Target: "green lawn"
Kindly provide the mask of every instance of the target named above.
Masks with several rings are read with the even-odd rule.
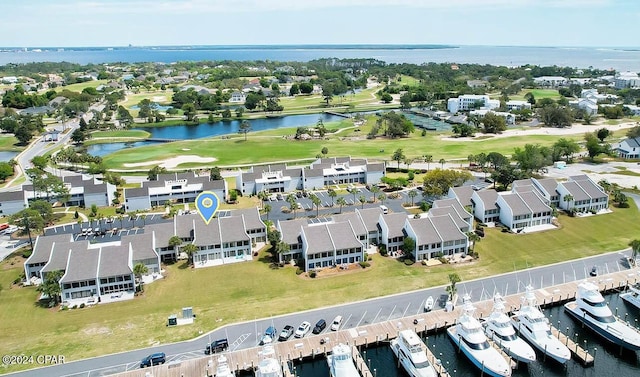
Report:
[[[70,91],[81,92],[83,89],[88,87],[95,88],[101,85],[106,84],[107,84],[108,80],[91,80],[93,81],[88,81],[86,82],[73,84],[65,86],[61,86],[57,87],[54,89],[56,92],[60,92],[66,89]]]
[[[142,139],[147,138],[151,135],[149,132],[141,130],[112,130],[108,131],[99,131],[91,133],[92,138],[96,139],[97,138],[138,138]]]
[[[559,90],[553,89],[524,89],[515,95],[509,96],[510,100],[525,100],[525,94],[531,92],[536,100],[546,98],[550,98],[557,101],[561,96],[558,91]]]
[[[0,318],[0,353],[47,354],[64,354],[68,361],[97,355],[187,339],[225,324],[369,298],[445,284],[449,273],[456,271],[464,281],[479,277],[567,260],[625,248],[629,240],[638,236],[635,222],[639,214],[632,202],[630,209],[617,209],[611,214],[582,218],[560,217],[562,229],[523,235],[502,233],[497,229],[487,229],[485,238],[475,246],[481,258],[473,264],[443,266],[427,268],[417,264],[409,267],[392,259],[374,255],[372,268],[323,278],[311,279],[296,276],[292,267],[275,270],[269,269],[269,260],[263,252],[256,261],[201,269],[184,268],[183,262],[166,267],[167,274],[164,280],[146,286],[144,295],[131,301],[62,312],[37,307],[34,303],[38,295],[34,288],[15,287],[10,284],[21,272],[24,259],[19,256],[9,258],[0,264]],[[197,317],[196,325],[171,328],[165,326],[167,316],[186,306],[192,306]],[[212,281],[225,282],[217,285],[212,295]],[[13,368],[0,369],[0,373],[18,370]]]
[[[0,138],[0,151],[13,151],[17,152],[22,150],[23,148],[16,145],[19,141],[13,136],[5,135],[1,135]]]

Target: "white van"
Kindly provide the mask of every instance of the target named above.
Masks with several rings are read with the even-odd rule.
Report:
[[[343,317],[339,315],[335,317],[330,327],[332,331],[336,331],[339,330],[343,319]]]
[[[388,207],[384,205],[380,205],[380,209],[381,209],[383,214],[388,214]]]

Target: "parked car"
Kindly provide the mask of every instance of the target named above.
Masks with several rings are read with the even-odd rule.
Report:
[[[214,353],[221,352],[227,349],[228,347],[228,340],[225,338],[221,339],[219,339],[214,341],[206,346],[204,353],[208,355],[209,354]]]
[[[342,323],[343,317],[339,315],[335,317],[330,327],[332,331],[338,331]]]
[[[287,340],[293,335],[294,331],[294,327],[290,325],[286,325],[281,332],[278,338],[279,341],[285,341]]]
[[[276,339],[277,333],[277,329],[273,326],[269,326],[266,330],[260,341],[260,345],[272,343],[271,342]]]
[[[593,266],[590,272],[590,275],[595,277],[596,276],[598,275],[598,271],[597,266]]]
[[[140,363],[140,368],[149,367],[156,365],[163,364],[166,362],[166,357],[165,353],[161,352],[159,353],[155,353],[148,356],[142,359]]]
[[[300,325],[296,330],[294,336],[297,338],[301,338],[305,336],[309,331],[311,327],[310,323],[306,321],[305,321],[300,324]]]
[[[316,324],[313,329],[313,334],[318,334],[322,332],[326,327],[326,322],[324,319],[320,319]]]

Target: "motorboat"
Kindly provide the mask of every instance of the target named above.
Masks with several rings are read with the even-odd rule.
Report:
[[[463,302],[462,312],[455,325],[448,328],[447,332],[454,343],[476,367],[480,369],[483,375],[487,375],[497,377],[511,376],[511,369],[510,360],[505,359],[500,351],[490,345],[484,332],[480,321],[474,317],[475,308],[472,303],[469,296],[464,296]]]
[[[433,296],[429,296],[425,302],[424,309],[425,312],[429,312],[433,309],[434,305],[434,300]]]
[[[620,297],[628,303],[634,306],[639,309],[640,309],[640,283],[638,284],[629,286],[627,291],[621,294],[620,293]]]
[[[342,343],[333,347],[331,354],[327,356],[327,361],[329,368],[331,377],[361,377],[353,361],[350,347]]]
[[[528,363],[536,360],[536,354],[532,347],[517,335],[513,327],[509,318],[505,313],[505,303],[501,295],[497,293],[493,298],[493,310],[489,317],[485,318],[482,322],[486,336],[495,342],[512,358],[519,362]]]
[[[571,352],[562,342],[551,333],[551,329],[549,321],[540,310],[537,306],[535,295],[531,286],[527,286],[525,294],[522,298],[522,304],[520,310],[514,312],[511,318],[511,323],[521,337],[522,337],[541,352],[562,364],[568,362],[571,357]]]
[[[615,317],[596,285],[590,282],[579,283],[575,301],[564,304],[565,311],[607,340],[615,344],[634,351],[640,350],[640,331],[625,323],[621,320]]]
[[[215,375],[217,377],[230,377],[234,376],[233,372],[231,370],[227,361],[227,359],[224,355],[220,355],[217,360],[217,363]]]
[[[426,352],[426,346],[417,334],[412,330],[401,330],[396,339],[391,340],[390,345],[392,351],[406,372],[411,377],[436,377],[437,374],[433,366],[428,360]]]
[[[261,354],[262,358],[258,364],[255,375],[257,377],[283,377],[283,373],[282,368],[280,362],[276,358],[274,349],[272,345],[267,345],[263,347]]]

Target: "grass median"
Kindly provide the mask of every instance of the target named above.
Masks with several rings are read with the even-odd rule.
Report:
[[[375,297],[433,286],[446,284],[448,274],[454,271],[465,281],[475,278],[593,255],[625,248],[629,241],[637,236],[638,211],[633,202],[630,209],[613,209],[613,213],[583,218],[560,217],[561,229],[529,234],[506,234],[497,229],[488,229],[485,238],[475,246],[481,258],[472,264],[449,265],[427,268],[418,264],[407,266],[393,259],[374,255],[372,267],[352,272],[341,272],[331,277],[312,279],[297,276],[293,267],[271,270],[269,254],[262,250],[256,261],[201,269],[186,268],[183,262],[166,267],[166,279],[145,286],[145,293],[134,300],[67,311],[40,308],[35,304],[38,294],[34,288],[12,286],[11,282],[20,274],[24,259],[18,255],[0,263],[0,318],[0,354],[65,354],[67,361],[188,339],[226,324]],[[195,325],[170,328],[165,327],[167,316],[178,313],[185,306],[192,306],[197,317]],[[3,367],[0,373],[14,371],[21,367]]]

